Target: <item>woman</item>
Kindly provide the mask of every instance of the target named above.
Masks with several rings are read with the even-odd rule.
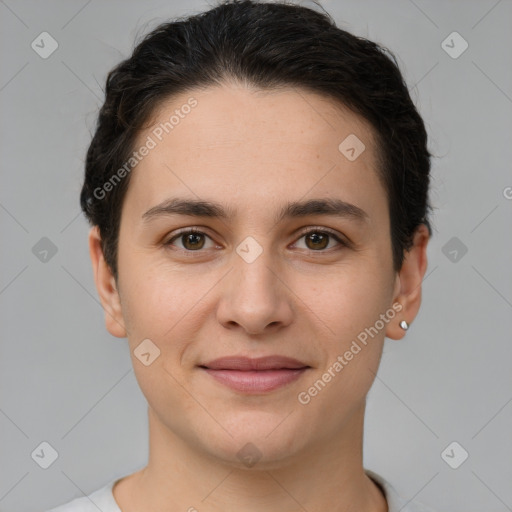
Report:
[[[362,442],[366,396],[378,370],[384,338],[401,339],[419,311],[429,235],[428,204],[430,156],[424,124],[412,102],[396,63],[378,45],[337,28],[329,16],[295,5],[230,0],[202,14],[156,27],[108,76],[105,99],[88,153],[81,205],[92,226],[89,237],[90,255],[109,333],[128,340],[136,378],[148,402],[150,449],[148,464],[138,472],[112,481],[91,495],[54,509],[59,512],[99,510],[103,512],[188,511],[306,511],[415,512],[429,510],[418,503],[404,501],[383,477],[362,467]]]

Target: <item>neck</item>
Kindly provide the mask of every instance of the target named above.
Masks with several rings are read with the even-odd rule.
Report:
[[[331,510],[335,512],[388,512],[386,501],[378,486],[364,473],[362,462],[362,438],[364,419],[364,404],[348,420],[342,431],[328,439],[322,439],[317,446],[309,446],[306,452],[295,453],[286,461],[269,461],[265,465],[257,463],[250,468],[241,469],[227,460],[221,461],[186,442],[169,430],[149,407],[150,450],[148,464],[144,469],[126,478],[125,487],[121,495],[122,481],[114,495],[123,512],[151,510],[158,510],[163,512],[184,511],[232,512],[242,510],[249,512],[296,512],[304,510]]]

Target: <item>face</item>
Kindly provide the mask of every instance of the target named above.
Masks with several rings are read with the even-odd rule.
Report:
[[[412,298],[393,269],[387,196],[376,172],[376,152],[371,129],[360,117],[314,93],[290,89],[265,93],[230,84],[183,94],[160,106],[151,126],[140,133],[136,146],[155,143],[134,169],[122,210],[118,254],[119,281],[109,296],[103,286],[102,299],[108,310],[107,326],[114,336],[128,336],[135,375],[155,418],[160,424],[201,453],[235,463],[239,452],[246,443],[254,444],[269,465],[312,449],[338,436],[363,404],[378,367],[385,335],[398,338],[398,322],[415,314]],[[295,359],[298,365],[281,364],[289,369],[238,371],[221,362],[216,370],[212,361],[226,356],[256,358],[276,355]],[[167,132],[161,128],[178,109],[179,121]],[[193,108],[180,108],[192,99],[198,102]],[[365,149],[357,156],[362,146],[354,146],[355,135]],[[407,265],[422,269],[413,257]],[[352,144],[339,145],[350,135]]]

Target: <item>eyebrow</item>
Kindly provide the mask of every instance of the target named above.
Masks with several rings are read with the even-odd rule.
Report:
[[[334,216],[359,221],[368,221],[369,217],[367,213],[357,206],[336,198],[327,198],[323,199],[315,199],[304,201],[295,201],[286,203],[274,220],[276,224],[286,219],[317,215]],[[236,211],[230,208],[225,208],[222,204],[211,201],[177,198],[170,198],[151,208],[142,215],[142,220],[146,222],[159,217],[173,215],[183,215],[208,218],[216,218],[228,220],[236,216]]]

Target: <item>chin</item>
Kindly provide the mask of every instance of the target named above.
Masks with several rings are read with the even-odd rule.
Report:
[[[282,467],[288,463],[304,446],[307,441],[307,437],[299,426],[290,421],[294,415],[290,415],[290,419],[283,421],[288,414],[280,414],[272,415],[253,412],[235,416],[228,422],[221,423],[233,437],[224,432],[211,436],[206,434],[203,443],[204,448],[213,456],[221,460],[228,465],[247,470],[267,470]]]

